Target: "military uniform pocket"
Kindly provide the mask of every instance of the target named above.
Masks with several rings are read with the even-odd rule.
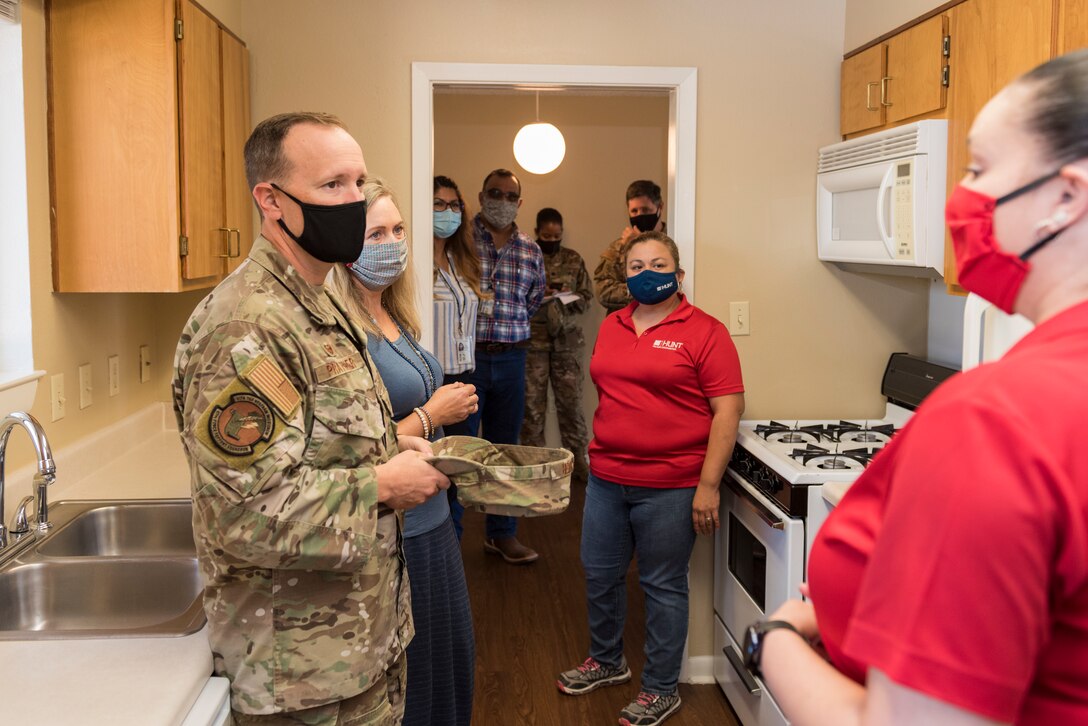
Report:
[[[314,403],[314,423],[307,454],[307,463],[313,466],[350,468],[378,461],[386,426],[383,412],[374,388],[361,391],[322,385],[313,387]]]

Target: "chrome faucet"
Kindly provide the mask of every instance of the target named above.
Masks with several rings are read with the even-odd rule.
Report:
[[[7,444],[11,431],[17,426],[22,426],[27,432],[36,451],[38,472],[33,479],[36,486],[37,512],[36,526],[39,531],[47,530],[51,526],[48,520],[47,487],[55,481],[55,466],[50,448],[43,429],[35,418],[24,412],[15,412],[5,417],[0,424],[0,550],[8,546],[8,533],[4,525],[4,466]],[[28,502],[25,498],[20,506],[21,517],[17,516],[17,520],[12,529],[12,534],[24,534],[30,529],[24,512]]]

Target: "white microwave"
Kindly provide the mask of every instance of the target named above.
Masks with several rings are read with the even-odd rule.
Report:
[[[820,148],[817,181],[817,235],[819,259],[874,272],[888,272],[934,277],[943,277],[945,232],[944,211],[946,195],[947,124],[946,120],[925,120]]]

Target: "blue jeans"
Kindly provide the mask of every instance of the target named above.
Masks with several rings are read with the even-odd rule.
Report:
[[[642,691],[654,694],[669,694],[676,691],[688,629],[688,569],[696,535],[692,523],[694,488],[666,489],[626,486],[603,480],[591,474],[588,478],[582,528],[581,559],[585,571],[590,637],[590,656],[605,665],[619,665],[623,656],[622,638],[626,614],[626,574],[633,555],[637,553],[639,581],[645,596],[646,635],[645,644],[646,663],[642,675]]]
[[[526,348],[517,348],[497,353],[488,353],[477,347],[475,370],[460,380],[475,385],[479,401],[478,411],[459,424],[444,426],[446,435],[460,435],[479,436],[493,443],[517,444],[524,415]],[[486,518],[485,533],[489,539],[516,536],[517,518],[489,514]],[[455,511],[451,505],[451,512],[459,539],[462,530],[461,519],[462,507]]]

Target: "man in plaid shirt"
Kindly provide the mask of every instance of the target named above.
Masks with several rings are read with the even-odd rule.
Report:
[[[537,245],[517,227],[515,221],[521,202],[521,183],[511,171],[497,168],[486,176],[479,198],[481,211],[473,220],[475,244],[481,263],[481,288],[492,297],[480,300],[476,333],[476,368],[470,379],[479,397],[479,409],[463,423],[444,427],[447,434],[479,435],[494,443],[517,444],[524,414],[526,353],[530,331],[530,320],[542,303],[546,282],[542,253]],[[528,564],[538,559],[538,554],[516,539],[517,519],[487,514],[485,552],[498,555],[510,564]]]

